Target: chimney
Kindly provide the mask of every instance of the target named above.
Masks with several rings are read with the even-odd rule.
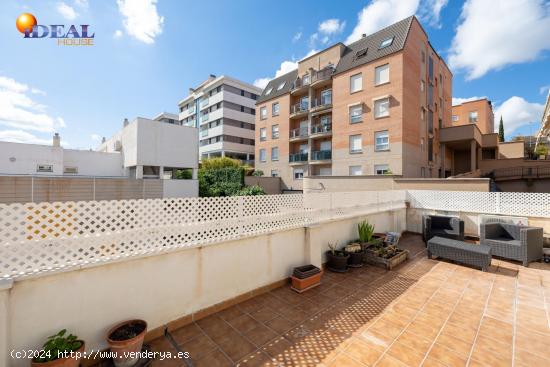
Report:
[[[362,38],[365,38],[366,36],[366,35],[364,32],[362,35]]]
[[[190,94],[194,93],[194,88],[191,88],[190,86],[189,90],[189,94]]]
[[[128,126],[129,122],[127,118],[125,118],[123,122],[123,127],[124,127]]]
[[[55,147],[60,147],[60,137],[58,133],[55,133],[53,137],[53,139],[52,146]]]
[[[102,137],[102,141],[100,142],[105,143],[106,142],[106,138],[104,137]]]

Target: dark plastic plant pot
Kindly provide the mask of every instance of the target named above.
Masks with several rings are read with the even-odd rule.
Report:
[[[334,255],[333,256],[332,251],[328,251],[327,254],[327,268],[332,271],[337,272],[346,272],[348,268],[348,258],[351,256],[348,254],[344,255],[343,253],[339,252],[338,252]]]
[[[364,251],[359,251],[361,252],[350,252],[346,254],[349,254],[348,262],[347,262],[349,267],[356,268],[362,267],[363,265]]]
[[[321,272],[321,269],[315,266],[310,264],[311,265],[307,265],[299,267],[294,268],[293,272],[293,276],[299,279],[304,279],[312,276],[317,274]]]

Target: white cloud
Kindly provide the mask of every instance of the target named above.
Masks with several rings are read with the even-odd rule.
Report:
[[[298,32],[293,36],[292,41],[294,43],[299,41],[302,37],[303,33],[301,32],[302,31]]]
[[[351,43],[360,39],[363,34],[371,34],[381,29],[407,17],[416,13],[419,5],[419,0],[372,0],[369,4],[360,11],[358,15],[358,22],[352,32],[347,38],[345,42],[347,44]]]
[[[342,22],[338,19],[327,19],[319,24],[318,29],[320,33],[329,35],[341,33],[344,29],[346,24],[346,21]]]
[[[47,106],[33,100],[29,94],[33,94],[33,88],[35,95],[39,89],[34,88],[22,83],[18,82],[11,78],[0,76],[0,125],[6,126],[20,130],[29,130],[43,132],[52,132],[59,128],[65,127],[65,123],[61,117],[54,117],[46,113]]]
[[[442,9],[448,4],[448,0],[425,0],[421,2],[420,7],[418,11],[419,16],[422,21],[427,23],[431,26],[437,28],[441,28],[441,21],[440,23],[441,13]]]
[[[298,60],[286,60],[281,63],[279,68],[276,72],[274,78],[278,77],[298,68]],[[272,78],[265,77],[267,78],[259,78],[255,80],[253,84],[258,87],[263,89],[269,82]],[[302,58],[300,60],[304,59],[318,52],[317,50],[312,49]]]
[[[539,124],[544,110],[544,105],[542,104],[527,102],[523,97],[513,96],[500,105],[496,107],[494,111],[495,126],[496,132],[498,129],[500,118],[502,115],[505,131],[505,135],[510,135],[518,128],[534,123]]]
[[[124,16],[123,25],[127,34],[145,43],[150,44],[154,43],[156,37],[161,34],[164,21],[164,17],[159,16],[157,9],[157,0],[117,0],[120,13]]]
[[[45,96],[46,94],[45,92],[37,88],[33,88],[35,87],[31,88],[31,92],[32,94],[36,94]]]
[[[116,30],[113,35],[114,38],[117,39],[122,37],[123,33],[121,30]]]
[[[545,85],[547,86],[543,86],[539,88],[539,93],[543,95],[547,93],[550,93],[550,85]]]
[[[498,70],[508,65],[535,60],[542,50],[550,49],[550,39],[548,35],[550,28],[550,13],[548,5],[544,5],[542,0],[504,1],[474,0],[468,0],[463,7],[458,27],[450,49],[449,64],[453,70],[466,70],[468,80],[478,78],[492,70]]]
[[[61,14],[65,19],[73,21],[78,15],[74,9],[74,8],[63,2],[59,2],[58,4],[57,2],[56,8],[59,14]]]
[[[88,0],[75,0],[74,2],[76,6],[86,9],[89,7]]]
[[[100,141],[102,137],[100,135],[96,134],[92,134],[91,137],[92,140],[95,141]]]
[[[478,96],[474,96],[474,97],[461,98],[457,97],[453,97],[452,100],[452,106],[460,105],[460,104],[471,101],[479,100],[488,97],[483,96],[479,97]]]
[[[0,132],[0,140],[5,141],[19,143],[37,144],[48,145],[52,145],[52,138],[48,139],[40,138],[28,132],[20,130],[5,130]]]

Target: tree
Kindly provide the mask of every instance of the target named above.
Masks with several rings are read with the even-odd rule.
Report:
[[[505,141],[504,128],[503,123],[503,119],[501,115],[499,125],[499,132],[498,134],[499,138],[499,142],[503,142]]]
[[[205,159],[201,162],[201,166],[198,173],[199,187],[199,196],[204,197],[229,196],[242,195],[260,195],[265,194],[259,186],[249,187],[245,187],[244,182],[244,178],[245,172],[251,167],[242,166],[240,161],[225,157],[218,157],[220,158]]]

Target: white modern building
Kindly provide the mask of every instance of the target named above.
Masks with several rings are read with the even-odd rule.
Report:
[[[253,164],[254,159],[255,125],[255,105],[257,97],[261,94],[262,89],[227,76],[220,76],[210,75],[208,79],[195,88],[189,88],[189,95],[178,103],[180,112],[179,119],[182,125],[198,127],[199,131],[199,159],[205,158],[225,156]]]
[[[139,117],[131,122],[125,119],[121,130],[108,139],[104,138],[100,146],[95,150],[86,150],[66,149],[61,146],[61,137],[56,133],[53,138],[52,145],[27,144],[7,142],[0,142],[0,176],[21,176],[63,178],[94,178],[153,179],[162,180],[163,197],[198,196],[198,182],[197,178],[198,162],[198,129],[188,126],[180,126],[177,114],[161,113],[153,120]],[[190,179],[177,179],[179,170],[190,170]]]

